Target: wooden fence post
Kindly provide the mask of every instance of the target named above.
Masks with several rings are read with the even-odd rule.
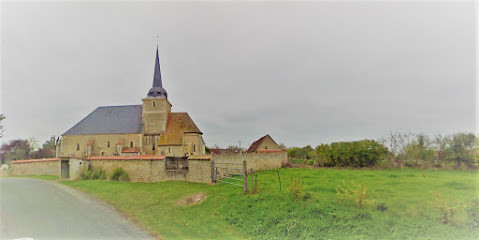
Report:
[[[244,193],[246,194],[248,190],[247,181],[247,170],[246,161],[243,161],[243,165],[244,179]]]
[[[255,182],[253,169],[250,169],[252,181],[252,185],[251,190],[252,188],[252,194],[253,192],[254,194],[256,185]]]

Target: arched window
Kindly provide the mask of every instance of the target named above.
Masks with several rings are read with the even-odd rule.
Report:
[[[196,146],[197,145],[193,144],[193,152],[196,152]]]
[[[157,106],[156,105],[156,102],[153,101],[153,107]]]
[[[134,144],[132,140],[130,143],[130,147],[133,148],[134,146]]]
[[[77,151],[80,150],[80,146],[81,145],[77,144]]]
[[[152,150],[155,150],[155,144],[152,145]]]
[[[107,146],[109,149],[110,145],[110,141],[107,142]]]

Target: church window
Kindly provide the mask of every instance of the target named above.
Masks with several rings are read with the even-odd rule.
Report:
[[[155,107],[156,103],[156,102],[153,101],[153,107]]]
[[[77,151],[80,150],[80,146],[81,145],[77,144]]]
[[[109,149],[110,145],[110,141],[107,142],[107,146]]]
[[[130,147],[133,148],[134,146],[134,144],[132,140],[130,143]]]
[[[171,151],[170,150],[170,146],[168,149],[169,154]]]
[[[152,145],[152,150],[155,150],[155,144]]]
[[[196,146],[197,145],[193,144],[193,152],[196,152]]]

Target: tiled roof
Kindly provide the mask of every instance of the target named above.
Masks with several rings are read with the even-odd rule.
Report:
[[[270,135],[267,134],[251,144],[251,145],[247,151],[248,153],[257,151],[258,148],[264,139],[268,136]]]
[[[160,137],[158,141],[158,145],[163,145],[161,146],[170,145],[182,145],[182,137],[183,133],[196,133],[203,134],[198,128],[190,117],[187,112],[181,113],[169,113],[166,129],[166,131],[160,135]]]
[[[10,162],[14,164],[18,163],[22,163],[39,162],[55,161],[59,161],[61,159],[57,158],[44,158],[42,159],[32,159],[20,160],[12,161]]]
[[[267,149],[266,149],[258,149],[257,152],[260,153],[280,153],[284,151],[280,149],[279,150]]]
[[[123,148],[122,151],[122,153],[136,153],[140,152],[138,148]]]
[[[128,105],[126,106],[117,106],[99,107],[62,135],[79,135],[102,134],[142,133],[142,124],[141,120],[142,112],[142,105]]]
[[[136,155],[132,156],[94,156],[83,158],[86,160],[161,160],[165,158],[165,156],[151,155]]]
[[[267,138],[269,138],[277,145],[275,141],[273,140],[269,134],[267,134],[251,144],[251,145],[247,151],[247,153],[256,152],[268,152],[270,151],[258,150],[258,149],[262,142]],[[276,150],[269,150],[272,151],[278,151]],[[278,152],[280,152],[279,150]]]
[[[209,160],[213,157],[210,155],[192,155],[187,158],[190,160]]]

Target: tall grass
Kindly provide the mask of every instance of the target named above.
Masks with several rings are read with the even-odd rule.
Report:
[[[282,186],[290,186],[295,181],[293,177],[300,178],[304,185],[302,191],[310,193],[310,198],[297,198],[294,193],[283,188],[279,190],[278,171],[257,172],[259,190],[257,194],[245,195],[240,187],[224,184],[211,185],[172,181],[156,183],[138,183],[106,181],[65,181],[64,183],[90,192],[94,195],[111,203],[153,232],[165,239],[243,239],[247,238],[260,239],[475,239],[479,238],[478,229],[474,227],[479,215],[471,214],[467,207],[459,208],[454,213],[454,224],[445,224],[439,219],[441,212],[430,203],[436,199],[432,193],[437,192],[447,201],[455,199],[459,205],[472,206],[471,202],[478,197],[479,176],[477,171],[427,170],[410,169],[398,170],[365,170],[305,169],[279,169]],[[379,204],[366,204],[361,208],[341,200],[337,194],[336,187],[344,182],[362,183],[367,189],[367,199]],[[194,193],[203,193],[209,195],[205,201],[194,206],[186,207],[175,204],[177,200]]]

